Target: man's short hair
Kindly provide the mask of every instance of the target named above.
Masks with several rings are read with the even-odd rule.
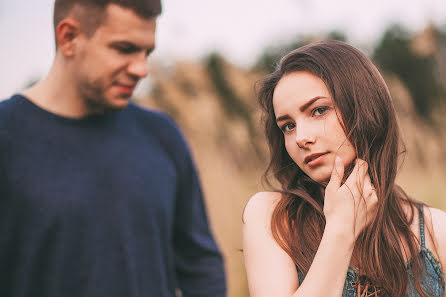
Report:
[[[161,4],[160,0],[56,0],[54,7],[54,17],[53,19],[55,32],[59,23],[65,18],[73,13],[76,18],[80,23],[82,28],[87,35],[92,35],[103,22],[106,8],[109,4],[115,4],[125,8],[131,9],[131,10],[144,19],[148,19],[156,17],[161,13]]]

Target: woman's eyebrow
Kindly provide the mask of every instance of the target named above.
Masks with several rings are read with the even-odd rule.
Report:
[[[300,107],[299,109],[302,113],[303,112],[308,108],[315,102],[320,99],[326,99],[329,97],[323,96],[317,96],[311,99]],[[290,118],[289,115],[284,115],[277,118],[276,117],[276,122],[278,122],[289,119]]]
[[[302,113],[303,112],[315,102],[320,99],[325,99],[329,97],[321,96],[317,96],[311,99],[306,103],[302,105],[299,109]]]

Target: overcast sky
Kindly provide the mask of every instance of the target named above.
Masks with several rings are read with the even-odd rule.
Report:
[[[446,26],[446,6],[443,0],[273,0],[164,0],[163,5],[164,11],[158,22],[157,47],[151,59],[166,61],[173,61],[177,59],[197,59],[212,50],[217,49],[233,62],[242,66],[250,66],[266,45],[273,45],[291,39],[298,35],[317,33],[336,30],[344,31],[353,45],[368,47],[378,40],[383,30],[393,23],[401,23],[413,31],[418,31],[431,21],[440,26]],[[45,75],[51,64],[54,54],[52,23],[52,10],[54,0],[0,0],[0,98],[4,98],[20,90],[29,80]]]

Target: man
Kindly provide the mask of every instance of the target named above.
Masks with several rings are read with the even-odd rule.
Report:
[[[56,0],[54,13],[57,53],[49,74],[33,87],[0,103],[0,297],[171,297],[181,294],[186,297],[225,296],[225,281],[221,256],[209,229],[198,179],[186,144],[173,122],[163,114],[142,109],[129,101],[137,82],[147,75],[146,59],[154,47],[156,18],[161,9],[159,0]]]

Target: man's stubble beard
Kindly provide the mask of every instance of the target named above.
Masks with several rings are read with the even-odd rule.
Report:
[[[89,114],[100,114],[122,110],[126,106],[118,106],[112,105],[106,96],[106,89],[105,84],[99,79],[94,81],[85,81],[80,84],[79,89],[80,96],[84,104],[86,109]],[[123,98],[123,100],[130,100],[130,98]]]

